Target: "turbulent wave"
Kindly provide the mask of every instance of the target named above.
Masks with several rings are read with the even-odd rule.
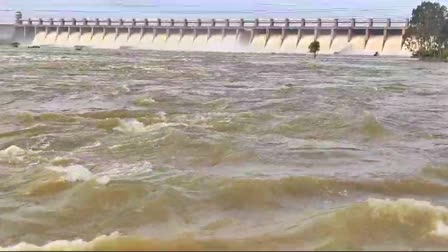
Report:
[[[296,117],[281,117],[266,113],[249,112],[233,113],[220,112],[189,115],[167,115],[162,112],[157,113],[145,110],[110,110],[112,111],[92,112],[80,114],[64,114],[50,113],[38,115],[26,114],[18,115],[21,122],[34,126],[24,131],[16,131],[10,134],[20,135],[27,134],[34,135],[52,131],[57,124],[72,125],[93,125],[100,129],[125,133],[138,133],[159,131],[165,128],[196,127],[207,129],[212,129],[218,132],[229,133],[243,133],[252,135],[267,134],[277,134],[289,137],[300,137],[306,139],[338,139],[347,135],[351,139],[359,138],[373,140],[386,139],[393,135],[393,131],[387,128],[384,122],[373,114],[367,112],[361,115],[319,114],[309,114]],[[152,99],[137,100],[141,106],[148,106],[154,104]],[[209,106],[222,106],[219,102]]]
[[[416,249],[422,246],[434,249],[443,249],[448,243],[448,209],[440,206],[435,206],[428,202],[409,199],[400,199],[396,201],[376,199],[370,199],[365,202],[355,204],[344,209],[313,217],[290,228],[281,232],[265,232],[264,234],[240,238],[222,238],[218,237],[204,238],[198,233],[188,234],[172,239],[147,238],[143,236],[123,235],[116,232],[109,235],[102,235],[90,241],[78,240],[69,241],[65,240],[55,241],[39,246],[23,243],[0,249],[5,250],[132,250],[227,250],[270,249],[279,250],[290,249],[347,250],[404,249],[402,250]]]
[[[38,156],[35,156],[39,153],[38,151],[26,150],[21,148],[14,145],[12,145],[7,148],[3,150],[0,151],[0,163],[3,162],[12,164],[21,163],[25,161],[27,160],[25,159],[32,159],[33,157],[38,158]]]
[[[1,151],[0,152],[0,157],[3,159],[9,160],[7,159],[23,160],[23,156],[26,155],[26,151],[16,146],[13,145]]]
[[[35,197],[49,196],[57,194],[72,188],[77,183],[88,182],[92,182],[96,185],[106,185],[112,180],[108,175],[94,174],[88,169],[81,165],[72,165],[70,166],[50,166],[45,168],[53,173],[47,174],[43,171],[37,171],[34,173],[42,173],[42,175],[35,178],[33,178],[20,189],[24,195]]]
[[[310,231],[321,238],[319,249],[324,249],[328,250],[335,249],[364,249],[368,250],[383,249],[413,249],[423,246],[430,248],[442,248],[446,246],[448,242],[448,238],[445,231],[447,223],[448,212],[447,208],[433,205],[429,202],[410,199],[401,199],[396,201],[376,199],[369,199],[367,202],[358,204],[326,216],[300,231],[298,233],[306,236]],[[329,237],[324,238],[325,234]]]
[[[287,136],[301,136],[307,139],[337,139],[342,137],[351,138],[359,137],[372,140],[379,139],[384,139],[392,134],[392,132],[386,128],[383,122],[382,122],[371,113],[365,112],[361,115],[320,114],[312,114],[287,121],[279,125],[272,130],[272,132]]]
[[[308,56],[205,53],[191,53],[121,50],[65,50],[54,48],[29,49],[5,48],[0,51],[0,102],[2,106],[0,132],[0,245],[3,249],[83,249],[250,250],[278,250],[319,249],[352,250],[395,249],[414,250],[447,248],[448,219],[445,199],[448,192],[446,165],[447,128],[444,84],[447,68],[440,65],[399,58],[331,56],[313,58]],[[190,35],[181,44],[161,36],[153,42],[161,47],[192,44],[199,49],[206,39],[201,33],[195,42]],[[274,52],[280,43],[278,33],[264,46],[264,36],[256,36],[250,50]],[[364,36],[355,36],[347,49],[347,40],[337,37],[333,44],[339,50],[364,50]],[[281,49],[285,51],[297,49],[295,35],[286,38]],[[127,40],[121,35],[115,43],[113,34],[107,34],[105,39],[115,47]],[[85,35],[81,41],[92,44],[101,43],[102,37],[96,34],[91,42]],[[144,36],[141,43],[150,46],[153,37]],[[306,33],[300,48],[314,38]],[[372,51],[378,46],[376,37],[368,46]],[[233,43],[235,39],[230,33],[223,43]],[[129,43],[138,44],[138,37],[132,35]],[[321,50],[329,50],[327,41],[323,41]],[[68,43],[75,44],[77,37],[70,36]],[[59,37],[57,43],[64,44],[67,38]],[[213,35],[209,41],[220,43]]]
[[[188,125],[176,123],[158,123],[146,126],[141,122],[135,119],[130,119],[126,120],[119,120],[118,126],[112,129],[124,133],[139,133],[146,132],[157,131],[163,128],[169,127],[182,126],[188,126]]]
[[[379,181],[347,181],[331,179],[321,179],[310,177],[292,177],[276,180],[251,179],[231,180],[223,183],[216,195],[216,202],[227,208],[240,208],[279,207],[282,203],[282,199],[288,199],[288,197],[293,197],[297,199],[314,197],[327,198],[336,198],[351,197],[361,192],[371,193],[375,194],[396,196],[405,195],[443,195],[448,192],[448,187],[434,183],[421,180],[407,180],[395,181],[391,180]]]
[[[47,122],[55,122],[68,123],[72,123],[77,122],[77,119],[74,117],[59,113],[45,113],[36,115],[29,113],[23,113],[18,115],[18,117],[22,122],[30,124],[32,123]]]
[[[156,103],[158,103],[152,98],[146,98],[142,97],[144,98],[138,98],[134,103],[139,106],[144,106],[142,107],[150,106]]]
[[[423,174],[428,176],[440,179],[444,179],[444,180],[448,179],[448,165],[427,165],[423,170]]]
[[[110,182],[110,178],[106,176],[97,177],[90,171],[86,168],[80,165],[72,165],[74,166],[62,167],[47,167],[49,170],[65,174],[63,177],[64,181],[70,182],[87,181],[94,180],[98,183],[104,185]]]
[[[356,198],[363,194],[394,197],[402,197],[407,195],[424,196],[441,196],[448,193],[448,186],[443,185],[423,180],[413,179],[398,181],[391,180],[379,181],[370,180],[362,181],[347,181],[335,179],[327,179],[311,177],[291,177],[280,179],[225,179],[213,177],[199,177],[188,175],[182,175],[167,171],[161,173],[153,170],[151,164],[141,164],[133,167],[117,168],[113,167],[109,170],[94,174],[84,167],[80,166],[71,166],[63,168],[57,167],[50,167],[49,169],[63,174],[63,176],[38,184],[37,188],[48,186],[52,186],[53,183],[94,181],[98,184],[108,184],[112,178],[111,185],[119,191],[124,190],[129,197],[140,197],[142,190],[147,191],[148,195],[142,203],[150,205],[163,203],[154,200],[153,196],[168,198],[173,197],[172,188],[176,191],[178,201],[174,203],[174,207],[183,208],[189,205],[204,205],[205,208],[214,206],[226,210],[234,209],[241,210],[280,209],[289,204],[291,199],[298,202],[316,199],[339,200]],[[103,192],[98,191],[93,184],[87,184],[81,190],[93,200],[102,196],[108,189]],[[107,201],[116,201],[112,193],[109,198],[102,199],[107,206]],[[171,207],[171,203],[167,205],[159,205],[159,207]],[[191,197],[190,192],[194,192],[197,197]],[[73,203],[77,203],[77,199],[73,198]],[[136,184],[129,187],[130,183]]]

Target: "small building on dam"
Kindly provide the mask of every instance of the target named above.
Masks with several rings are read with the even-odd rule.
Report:
[[[343,54],[372,55],[376,53],[383,55],[399,55],[406,56],[411,54],[404,47],[403,35],[409,24],[409,20],[375,19],[270,19],[199,19],[191,20],[185,19],[179,20],[171,19],[167,20],[157,19],[132,20],[68,19],[25,19],[18,11],[15,24],[8,24],[0,25],[0,43],[11,43],[16,42],[24,46],[33,46],[86,47],[112,49],[126,48],[133,49],[195,51],[242,52],[271,53],[308,53],[308,47],[310,43],[316,40],[321,44],[320,54]]]

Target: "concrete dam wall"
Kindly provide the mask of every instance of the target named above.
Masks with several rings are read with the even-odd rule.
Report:
[[[0,44],[8,44],[13,42],[15,36],[16,28],[14,25],[0,24]]]
[[[24,20],[19,16],[16,21],[13,40],[24,45],[72,47],[79,46],[114,49],[124,48],[135,49],[162,50],[197,51],[242,52],[273,53],[308,53],[308,47],[310,43],[316,40],[321,44],[320,54],[358,54],[373,55],[376,51],[382,55],[411,55],[403,46],[403,34],[409,23],[407,20],[394,21],[390,19],[378,20],[371,19],[359,20],[352,19],[344,20],[318,20],[292,19],[276,20],[272,19],[264,20],[257,19],[251,20],[218,20],[214,19],[208,20],[163,20],[159,19],[131,20],[75,20],[52,20],[33,19]]]

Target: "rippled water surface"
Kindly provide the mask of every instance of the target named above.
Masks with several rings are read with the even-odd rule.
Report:
[[[447,64],[421,62],[404,58],[394,58],[323,56],[314,60],[311,56],[130,51],[122,50],[16,49],[0,48],[0,249],[182,249],[186,250],[245,249],[445,249],[448,245],[448,71]]]

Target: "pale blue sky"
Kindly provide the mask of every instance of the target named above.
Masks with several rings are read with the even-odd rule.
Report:
[[[23,11],[25,16],[40,17],[121,17],[125,18],[134,17],[138,18],[149,17],[172,17],[176,18],[189,17],[228,17],[232,18],[241,17],[270,17],[311,18],[320,17],[324,18],[337,17],[383,17],[400,18],[409,16],[412,8],[419,4],[422,0],[218,0],[97,0],[0,0],[0,22],[13,21],[14,11],[19,10]],[[443,4],[448,5],[448,0],[439,0]]]

